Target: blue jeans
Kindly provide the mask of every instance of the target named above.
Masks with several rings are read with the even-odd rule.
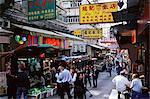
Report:
[[[134,91],[132,91],[132,95],[131,99],[140,99],[141,95],[141,93]]]
[[[17,98],[15,99],[21,99],[22,94],[23,92],[23,95],[24,99],[25,99],[29,98],[27,97],[28,89],[24,87],[18,87],[17,90],[17,94],[16,92]]]

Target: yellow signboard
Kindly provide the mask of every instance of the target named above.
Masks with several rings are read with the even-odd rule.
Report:
[[[83,36],[83,38],[87,38],[96,39],[104,37],[103,36],[102,32],[102,28],[100,29],[92,29],[82,30]]]
[[[116,12],[118,10],[118,6],[117,2],[111,2],[109,3],[104,3],[96,4],[92,4],[80,5],[80,24],[86,24],[86,23],[88,24],[93,23],[108,22],[113,22],[112,12]]]
[[[81,30],[76,30],[73,32],[75,36],[81,36],[82,34],[81,35]]]

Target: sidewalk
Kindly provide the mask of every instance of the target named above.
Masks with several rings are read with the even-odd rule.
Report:
[[[111,94],[110,93],[109,99],[118,99],[118,91],[116,89],[112,89]],[[125,99],[124,95],[121,94],[120,97],[121,99]]]
[[[114,75],[113,73],[111,78],[109,75],[109,73],[105,72],[100,72],[98,80],[98,84],[97,88],[88,87],[90,86],[88,85],[87,87],[88,89],[92,94],[94,96],[90,97],[89,98],[90,94],[88,92],[86,93],[87,99],[109,99],[109,94],[110,96],[111,91],[114,87],[112,81],[111,81],[114,76]],[[52,96],[48,98],[45,99],[61,99],[57,96]],[[65,95],[66,98],[64,99],[67,99],[67,95]]]

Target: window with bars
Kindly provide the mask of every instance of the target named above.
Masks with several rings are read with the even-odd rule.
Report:
[[[79,23],[79,16],[70,16],[66,18],[67,21],[65,22],[70,23]]]

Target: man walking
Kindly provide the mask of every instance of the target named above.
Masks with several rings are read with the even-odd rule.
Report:
[[[92,86],[91,81],[91,75],[90,77],[91,72],[89,66],[87,65],[84,72],[85,76],[85,84],[87,87],[87,82],[89,82],[90,88]]]
[[[96,88],[97,86],[97,82],[99,71],[98,71],[96,66],[94,66],[92,74],[93,80],[93,88]]]
[[[126,92],[126,87],[129,87],[130,86],[130,82],[128,80],[124,75],[125,74],[123,70],[122,72],[121,70],[120,75],[115,76],[112,81],[114,83],[115,83],[117,91],[118,91],[118,99],[120,99],[120,94],[124,92],[125,90]],[[126,97],[126,95],[124,96]],[[124,98],[126,99],[128,98]]]
[[[72,80],[72,77],[70,72],[68,72],[70,71],[66,69],[67,63],[66,65],[63,61],[61,64],[61,66],[59,66],[61,72],[58,76],[58,78],[59,78],[61,82],[61,86],[62,86],[60,90],[61,91],[60,94],[60,98],[63,99],[64,99],[64,95],[66,91],[67,94],[69,99],[73,98],[72,97],[70,94],[70,84]]]

